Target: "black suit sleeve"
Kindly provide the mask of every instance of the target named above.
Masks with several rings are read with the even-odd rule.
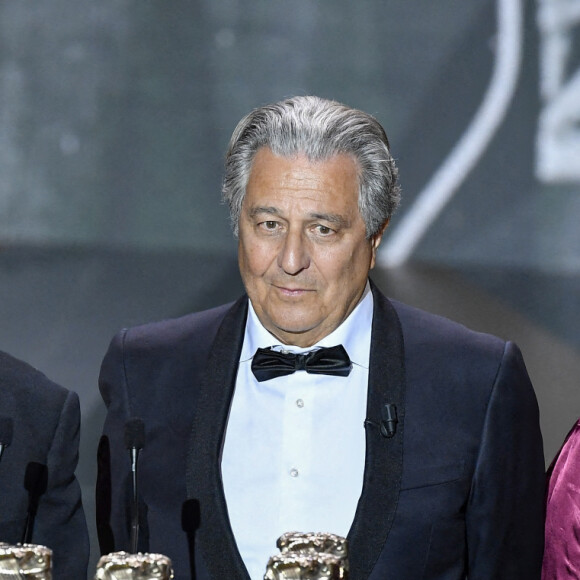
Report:
[[[487,408],[479,452],[466,512],[469,580],[507,580],[520,579],[532,580],[540,578],[543,542],[544,463],[537,402],[519,349],[512,343],[507,343]]]
[[[47,492],[40,497],[33,539],[34,543],[49,546],[53,551],[53,575],[56,580],[78,580],[86,577],[89,553],[89,541],[85,518],[81,500],[81,490],[75,475],[75,471],[78,461],[78,451],[80,431],[80,415],[79,400],[76,393],[69,392],[64,401],[47,457],[48,479]]]

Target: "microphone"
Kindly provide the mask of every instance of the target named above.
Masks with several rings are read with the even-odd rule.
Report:
[[[130,454],[132,478],[131,524],[131,553],[137,553],[137,549],[139,533],[139,514],[137,464],[140,450],[144,448],[145,436],[144,422],[141,418],[133,417],[126,422],[124,435],[125,445]]]
[[[370,425],[379,428],[381,435],[386,438],[392,438],[395,434],[398,421],[396,404],[386,403],[381,407],[381,422],[378,424],[366,418],[363,425],[366,427]]]
[[[29,462],[26,468],[24,482],[24,487],[28,492],[29,496],[27,516],[21,542],[23,544],[30,544],[32,539],[32,535],[40,498],[46,491],[48,483],[48,469],[46,465],[35,462]]]
[[[396,405],[392,404],[384,404],[381,413],[382,417],[381,424],[381,433],[384,437],[388,438],[392,438],[396,432],[396,428],[398,421]]]
[[[0,416],[0,461],[5,449],[12,443],[13,429],[13,418],[5,416]]]

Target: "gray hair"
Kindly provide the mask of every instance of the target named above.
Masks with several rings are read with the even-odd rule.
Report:
[[[237,236],[242,205],[254,158],[259,149],[266,146],[276,155],[287,157],[303,154],[312,162],[327,160],[338,154],[351,154],[357,162],[359,175],[359,210],[364,220],[368,239],[380,232],[398,205],[400,198],[400,189],[397,183],[398,172],[385,131],[374,117],[362,111],[351,108],[337,102],[313,96],[299,96],[253,110],[240,121],[234,131],[227,150],[222,191],[224,200],[229,206],[233,232]]]

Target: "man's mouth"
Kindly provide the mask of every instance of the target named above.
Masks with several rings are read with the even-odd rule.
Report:
[[[303,288],[291,287],[279,285],[274,285],[279,292],[284,296],[293,297],[298,297],[313,291],[308,288]]]

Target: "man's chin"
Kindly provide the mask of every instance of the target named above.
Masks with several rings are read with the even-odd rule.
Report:
[[[301,320],[294,323],[277,321],[272,321],[273,323],[268,329],[270,333],[274,335],[284,344],[306,347],[315,343],[318,339],[312,340],[312,337],[316,335],[316,331],[317,325],[309,326],[304,326],[304,320]]]

